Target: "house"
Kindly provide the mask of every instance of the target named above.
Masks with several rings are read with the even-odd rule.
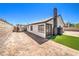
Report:
[[[57,15],[57,8],[54,8],[54,17],[52,17],[45,19],[45,21],[38,22],[30,24],[27,25],[27,31],[32,33],[41,37],[46,38],[51,35],[57,35],[59,31],[63,30],[64,23],[62,17],[59,15]],[[58,30],[59,27],[63,28],[60,30]]]

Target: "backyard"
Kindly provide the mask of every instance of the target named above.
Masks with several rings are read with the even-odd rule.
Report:
[[[79,37],[72,36],[66,35],[59,35],[57,36],[53,36],[50,38],[54,41],[64,45],[70,47],[74,49],[79,50]]]
[[[2,36],[2,35],[5,34],[7,33],[4,33],[1,35],[1,33],[0,35],[3,37],[0,38],[0,56],[6,56],[4,55],[9,56],[72,56],[79,55],[79,51],[75,50],[61,44],[57,43],[54,41],[46,39],[41,38],[33,34],[28,32],[29,33],[21,32],[13,32],[5,39],[3,40],[1,39],[6,37],[6,35]]]

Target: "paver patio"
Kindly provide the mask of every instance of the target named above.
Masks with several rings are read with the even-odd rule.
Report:
[[[37,40],[31,37],[26,33],[26,34],[23,32],[13,32],[4,43],[0,51],[3,51],[1,52],[0,53],[0,55],[7,55],[11,56],[9,55],[14,56],[21,56],[19,55],[24,56],[65,56],[69,55],[67,56],[72,55],[79,55],[79,51],[75,50],[60,44],[50,40],[45,39],[47,40],[46,42],[44,38],[44,40],[42,40],[39,42],[43,41],[40,45]],[[39,41],[39,36],[38,39]],[[34,34],[33,36],[35,36]]]

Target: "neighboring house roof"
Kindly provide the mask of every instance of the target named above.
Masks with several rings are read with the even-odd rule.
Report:
[[[51,17],[46,19],[45,19],[42,21],[30,24],[27,25],[32,25],[36,24],[45,23],[52,20],[53,19],[55,18]],[[61,17],[61,19],[63,23],[64,24],[65,24],[61,15],[56,16],[59,17]]]
[[[13,26],[14,25],[7,22],[7,21],[1,18],[0,17],[0,21],[1,21]]]

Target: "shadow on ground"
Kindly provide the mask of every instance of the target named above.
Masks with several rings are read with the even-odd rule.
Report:
[[[26,34],[36,41],[38,44],[42,44],[48,41],[48,39],[43,38],[39,36],[29,32],[23,32]]]
[[[55,39],[56,37],[56,35],[52,35],[48,36],[49,41],[51,39]]]

